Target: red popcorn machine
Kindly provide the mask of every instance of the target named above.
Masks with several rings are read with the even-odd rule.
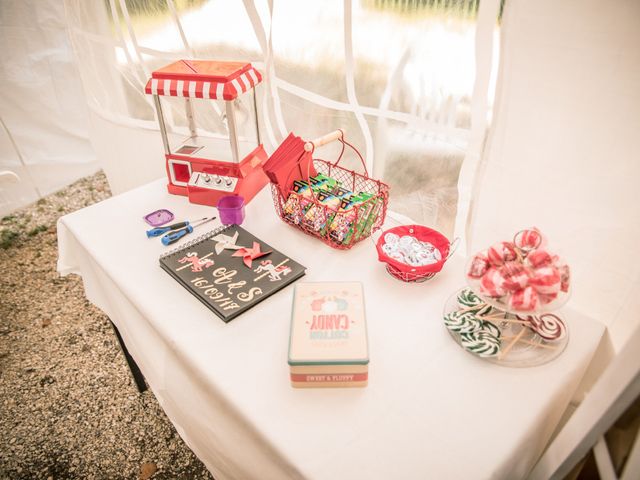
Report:
[[[254,88],[262,79],[261,75],[250,63],[214,61],[181,60],[154,71],[145,88],[145,92],[153,96],[164,147],[168,182],[168,191],[173,194],[187,196],[192,203],[215,206],[221,197],[231,195],[240,195],[247,203],[270,181],[261,168],[268,157],[260,141],[257,116],[257,105]],[[184,126],[179,125],[179,117],[173,123],[175,127],[169,133],[162,102],[184,102],[185,115]],[[207,124],[202,128],[196,128],[195,117]],[[179,110],[167,109],[167,116]]]

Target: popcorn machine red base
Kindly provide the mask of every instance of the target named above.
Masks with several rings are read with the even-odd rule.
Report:
[[[173,194],[187,196],[192,203],[215,206],[222,196],[239,195],[248,203],[269,181],[261,168],[268,156],[260,142],[257,119],[257,105],[254,87],[263,79],[250,63],[188,60],[181,60],[153,72],[144,91],[153,96],[164,147],[168,180],[168,191]],[[224,106],[217,109],[224,136],[228,138],[230,148],[221,154],[219,147],[220,138],[206,133],[199,135],[194,118],[193,99],[209,100]],[[190,135],[176,146],[169,137],[160,97],[184,97],[186,119]],[[251,145],[248,139],[239,135],[238,111],[244,109],[245,120],[253,116],[255,120],[255,142]]]

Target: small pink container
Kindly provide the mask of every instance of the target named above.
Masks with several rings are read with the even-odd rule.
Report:
[[[241,196],[225,196],[220,198],[217,204],[221,223],[225,225],[230,225],[234,224],[241,225],[245,217],[244,198]]]

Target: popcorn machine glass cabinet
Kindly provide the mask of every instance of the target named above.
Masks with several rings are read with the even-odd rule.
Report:
[[[164,147],[168,180],[168,189],[170,193],[188,196],[191,202],[214,206],[221,197],[231,195],[242,195],[247,203],[269,182],[261,167],[268,157],[260,142],[257,117],[257,105],[254,88],[261,79],[260,75],[249,63],[182,60],[154,72],[147,85],[146,93],[153,95]]]

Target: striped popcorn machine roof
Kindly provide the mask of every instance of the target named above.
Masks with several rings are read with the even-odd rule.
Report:
[[[181,60],[153,72],[145,88],[145,93],[155,95],[194,98],[217,99],[230,101],[252,88],[262,80],[262,76],[250,63],[234,62],[187,60]]]

